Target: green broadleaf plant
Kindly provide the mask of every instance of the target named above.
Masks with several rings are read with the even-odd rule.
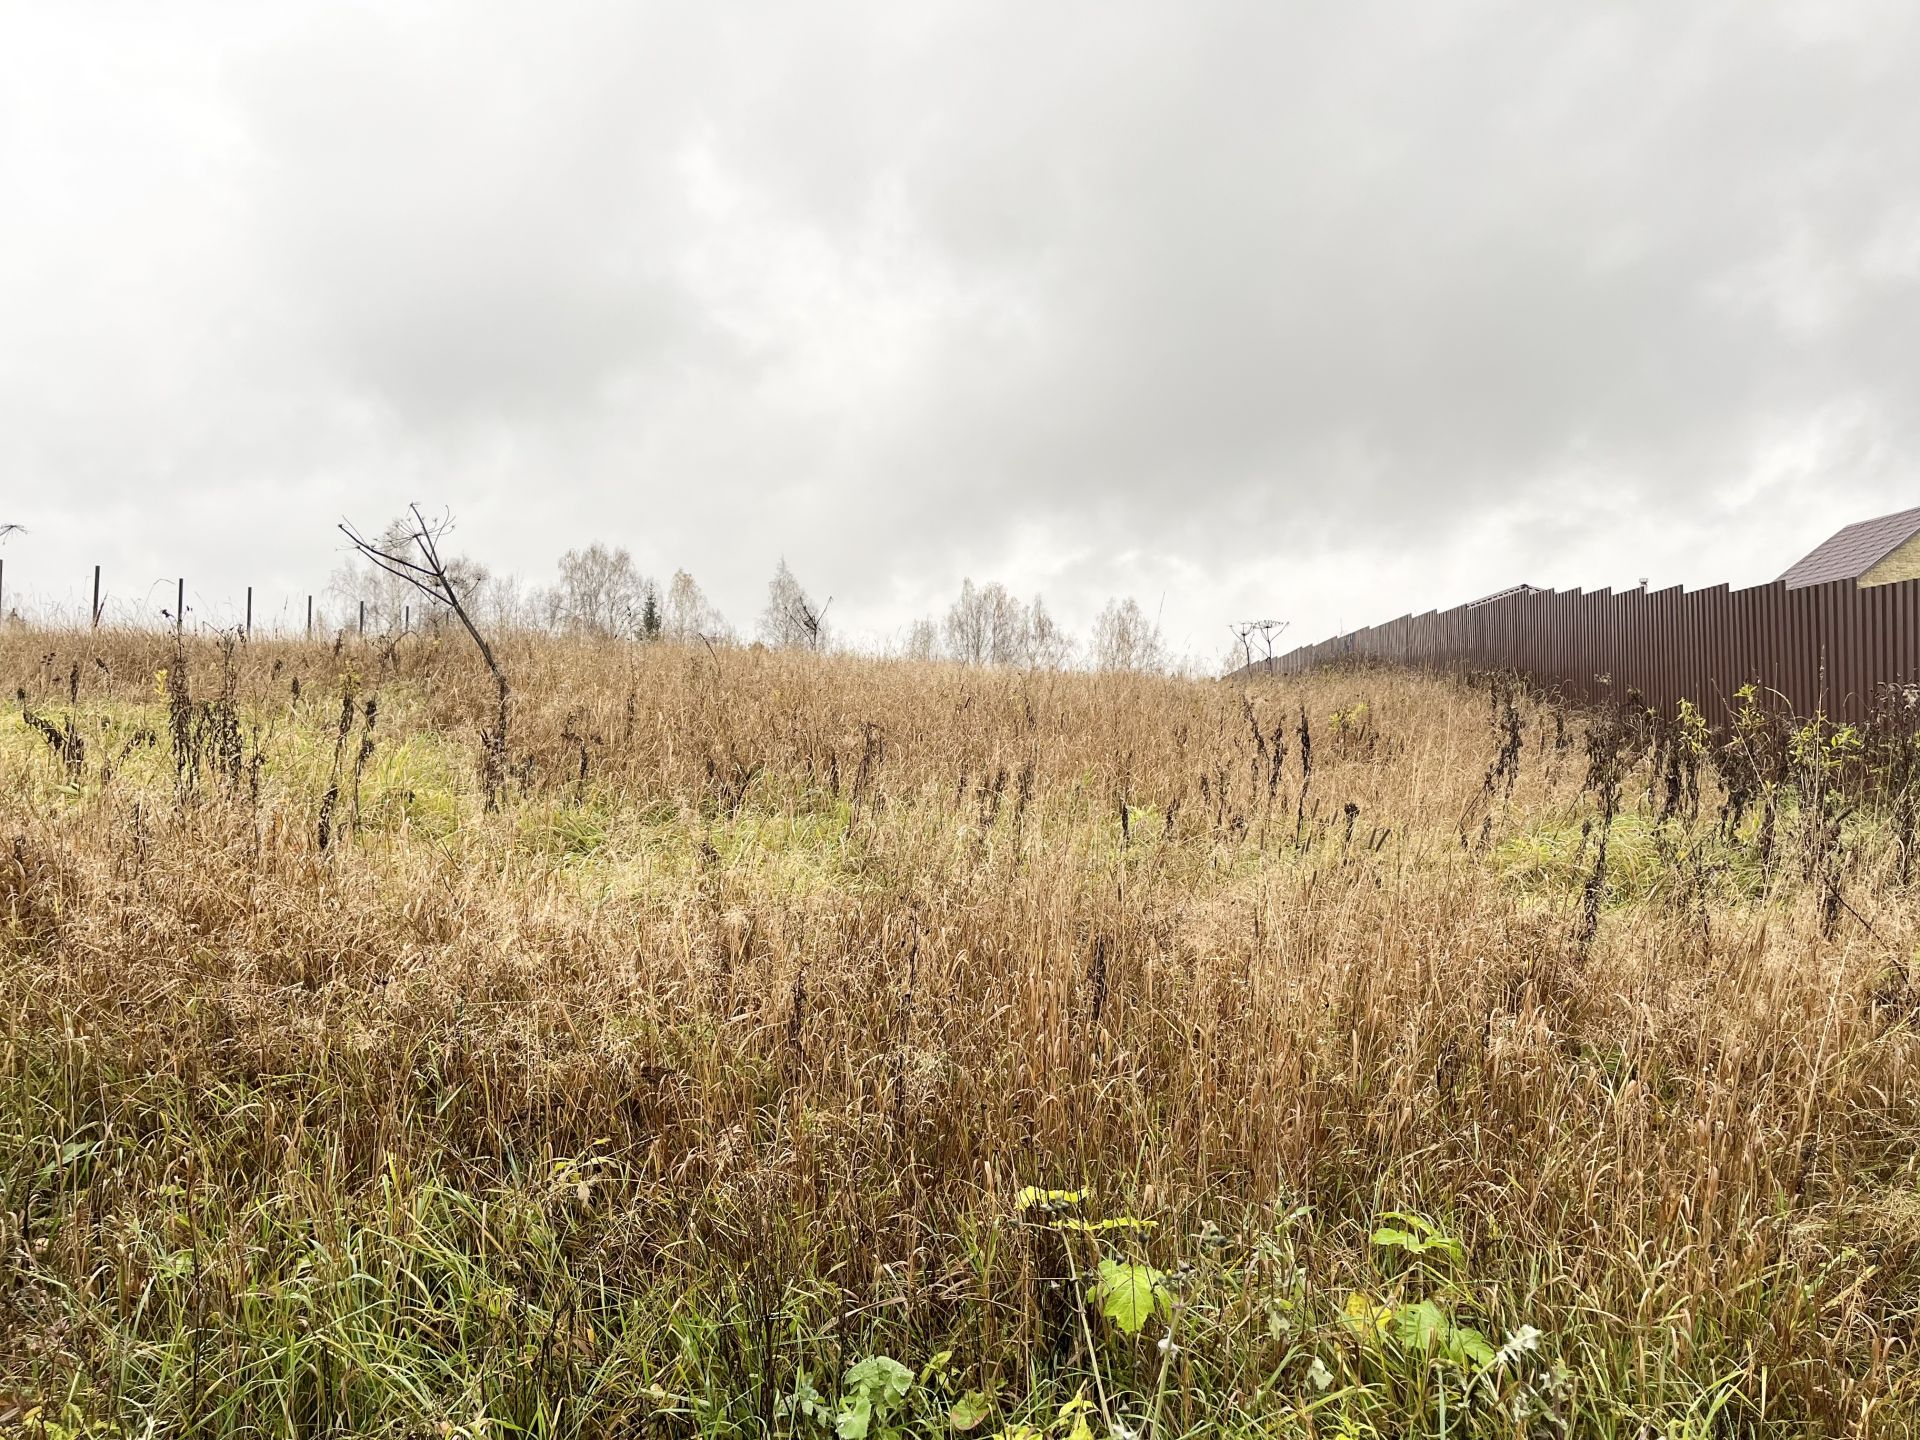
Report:
[[[1137,1335],[1156,1312],[1164,1319],[1170,1318],[1172,1307],[1164,1273],[1143,1263],[1117,1260],[1107,1256],[1100,1261],[1094,1291],[1095,1302],[1101,1314],[1125,1335]]]

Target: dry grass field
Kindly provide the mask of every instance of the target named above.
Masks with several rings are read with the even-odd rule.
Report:
[[[1907,1435],[1920,1428],[1920,1046],[1911,738],[1778,725],[1755,711],[1734,736],[1561,709],[1499,683],[1356,671],[1253,686],[520,637],[501,647],[516,688],[504,799],[490,808],[479,777],[493,693],[465,641],[250,643],[11,629],[1,633],[0,889],[0,1422],[28,1435],[767,1435],[1117,1440],[1138,1436]]]

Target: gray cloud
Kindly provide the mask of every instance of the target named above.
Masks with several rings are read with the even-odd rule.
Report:
[[[0,467],[31,536],[8,550],[10,581],[64,594],[97,558],[133,587],[187,569],[211,604],[247,583],[296,595],[325,579],[337,512],[375,519],[413,497],[454,504],[468,544],[497,567],[539,577],[566,545],[606,536],[661,570],[685,563],[742,619],[781,553],[854,629],[881,634],[945,599],[965,572],[1040,591],[1079,624],[1116,591],[1162,606],[1175,638],[1212,653],[1241,613],[1291,614],[1306,633],[1453,600],[1521,578],[1564,584],[1764,579],[1845,519],[1914,502],[1920,355],[1920,18],[1902,5],[1527,6],[1521,3],[672,8],[587,3],[554,6],[210,7],[199,11],[17,10],[0,61],[0,327]]]

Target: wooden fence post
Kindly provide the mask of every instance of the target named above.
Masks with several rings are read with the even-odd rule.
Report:
[[[93,569],[92,603],[90,613],[90,627],[97,629],[100,622],[101,601],[100,596],[101,566],[96,564]]]
[[[180,576],[177,580],[176,618],[176,628],[177,634],[184,634],[184,578]]]

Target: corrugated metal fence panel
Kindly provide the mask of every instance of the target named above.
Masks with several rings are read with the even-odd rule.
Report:
[[[1699,592],[1704,633],[1701,653],[1703,690],[1701,708],[1713,723],[1719,723],[1724,716],[1725,698],[1733,687],[1727,682],[1729,645],[1727,597],[1729,592],[1727,584],[1720,584]]]
[[[1863,589],[1848,580],[1790,590],[1776,582],[1736,591],[1723,584],[1690,593],[1678,586],[1658,591],[1534,591],[1445,611],[1427,611],[1297,648],[1273,660],[1274,672],[1297,673],[1334,660],[1357,657],[1427,667],[1505,667],[1522,671],[1579,699],[1638,691],[1649,704],[1670,713],[1683,698],[1723,724],[1740,686],[1752,682],[1804,714],[1817,709],[1852,720],[1864,719],[1886,685],[1920,683],[1920,579]]]
[[[1920,684],[1920,579],[1902,582],[1887,589],[1894,591],[1894,625],[1895,677],[1901,684]]]
[[[1839,592],[1844,587],[1857,593],[1857,585],[1850,586],[1843,580],[1820,587],[1827,591],[1823,616],[1823,642],[1829,653],[1833,701],[1829,708],[1834,715],[1845,716],[1853,713],[1859,692],[1853,661],[1852,633],[1845,621],[1851,618],[1847,601]]]

